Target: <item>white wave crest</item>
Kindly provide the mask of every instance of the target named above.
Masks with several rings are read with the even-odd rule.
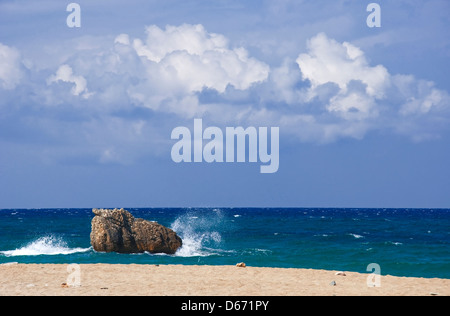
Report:
[[[209,256],[222,253],[224,250],[220,249],[220,244],[222,241],[222,236],[217,230],[223,217],[222,213],[218,209],[214,209],[210,214],[186,214],[178,217],[171,226],[171,229],[175,231],[182,239],[183,244],[181,248],[176,251],[175,256],[184,257]]]
[[[21,256],[27,256],[50,255],[65,255],[82,252],[87,252],[92,248],[69,248],[66,242],[60,238],[52,236],[45,236],[37,239],[29,243],[23,247],[12,250],[4,251],[0,251],[0,253],[8,257]]]
[[[346,235],[348,235],[354,237],[356,239],[364,238],[364,236],[356,234],[350,233]]]

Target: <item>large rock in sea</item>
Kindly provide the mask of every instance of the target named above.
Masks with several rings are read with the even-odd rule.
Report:
[[[138,218],[134,218],[129,212],[123,209],[116,209],[112,210],[102,209],[93,209],[94,217],[91,224],[92,228],[90,236],[91,244],[95,251],[102,252],[135,253],[142,253],[144,252],[174,254],[182,244],[181,238],[172,230],[157,223]]]

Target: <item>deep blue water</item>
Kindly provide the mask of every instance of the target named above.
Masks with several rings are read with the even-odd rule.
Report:
[[[168,208],[134,209],[128,209],[134,216],[156,221],[175,230],[183,240],[183,247],[174,255],[96,253],[90,246],[91,221],[94,215],[91,209],[0,210],[0,263],[14,262],[27,263],[107,263],[233,265],[242,261],[251,266],[327,269],[367,273],[367,266],[371,263],[379,264],[382,275],[450,278],[450,210],[412,209],[318,209],[296,208],[283,209],[271,208]]]

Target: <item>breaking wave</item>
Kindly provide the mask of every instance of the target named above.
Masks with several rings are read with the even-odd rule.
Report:
[[[218,209],[211,210],[213,211],[192,212],[179,216],[171,226],[171,229],[175,231],[182,239],[183,243],[181,248],[175,253],[175,256],[184,257],[209,256],[214,255],[219,255],[228,251],[221,249],[222,243],[222,237],[220,233],[220,228],[223,223],[223,213]]]
[[[14,250],[0,251],[0,253],[8,257],[23,256],[55,255],[66,255],[75,253],[86,252],[92,249],[90,248],[69,248],[66,242],[62,239],[57,237],[51,236],[45,236],[37,239],[20,248]]]

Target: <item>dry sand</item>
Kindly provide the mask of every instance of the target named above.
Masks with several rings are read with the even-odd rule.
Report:
[[[336,275],[336,271],[294,269],[223,266],[148,265],[84,264],[78,266],[79,270],[69,268],[64,264],[0,264],[0,295],[79,296],[87,295],[116,296],[130,295],[161,296],[313,296],[348,296],[352,295],[363,296],[428,296],[433,295],[450,296],[450,279],[433,279],[380,276],[380,287],[367,287],[368,274],[345,272],[345,276]],[[65,286],[64,283],[74,283],[78,280],[81,286]],[[330,285],[334,280],[337,285]]]

